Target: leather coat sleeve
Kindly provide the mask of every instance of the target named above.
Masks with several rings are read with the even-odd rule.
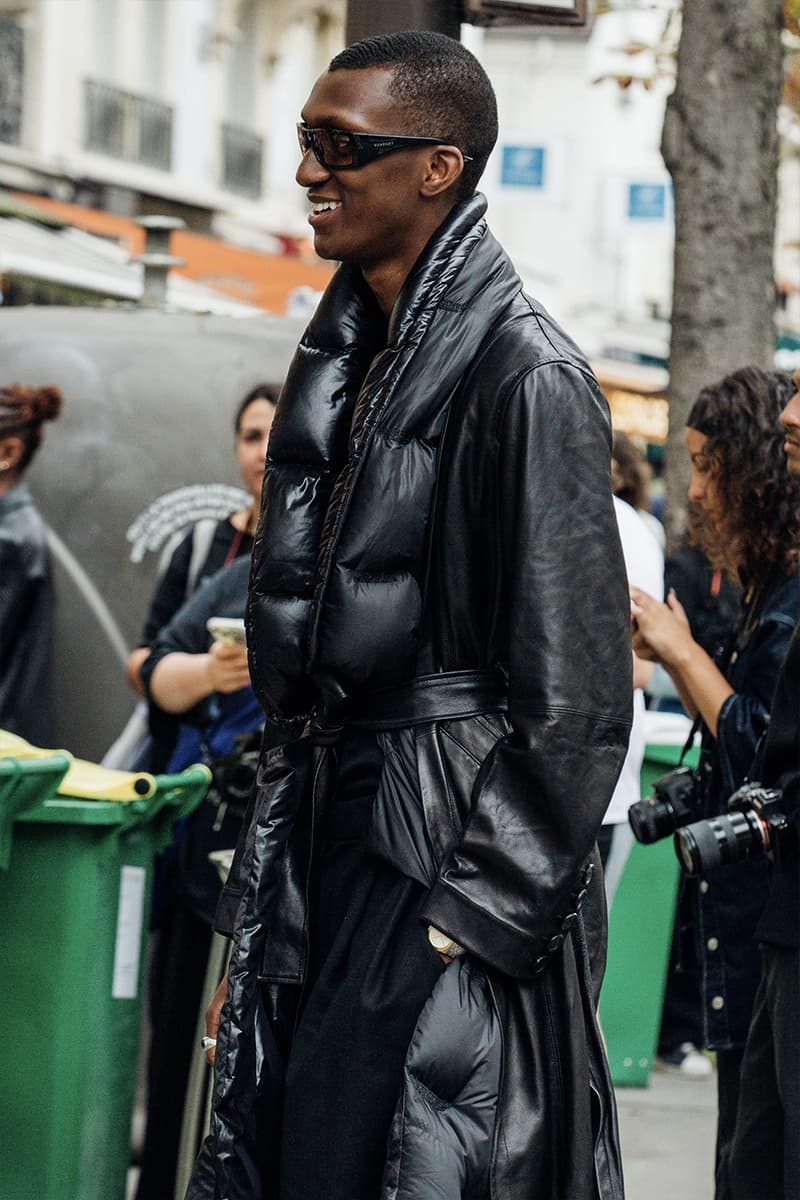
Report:
[[[515,978],[535,974],[538,962],[574,905],[582,869],[589,857],[625,755],[632,713],[631,653],[626,575],[611,498],[609,421],[604,398],[589,375],[565,362],[549,362],[528,371],[512,387],[499,427],[499,535],[503,549],[503,598],[508,620],[509,718],[511,733],[497,744],[479,772],[461,842],[446,860],[422,915],[480,958]]]

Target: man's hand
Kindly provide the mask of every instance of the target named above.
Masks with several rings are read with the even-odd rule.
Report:
[[[208,653],[208,676],[214,692],[228,694],[250,685],[250,680],[246,648],[240,646],[213,641]]]
[[[432,925],[428,925],[428,940],[439,956],[445,966],[449,965],[454,958],[464,953],[464,949],[446,935]]]
[[[221,1010],[227,995],[228,983],[228,976],[227,971],[219,984],[206,1010],[205,1016],[207,1037],[216,1040],[219,1026]],[[210,1065],[214,1063],[216,1051],[216,1044],[207,1048],[205,1052],[207,1061]]]

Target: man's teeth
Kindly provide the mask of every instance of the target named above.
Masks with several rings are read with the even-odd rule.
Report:
[[[331,210],[334,210],[341,206],[340,202],[326,201],[327,202],[312,203],[312,213],[316,214]]]

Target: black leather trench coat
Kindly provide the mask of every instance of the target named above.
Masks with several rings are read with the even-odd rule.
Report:
[[[273,1198],[269,1160],[277,1079],[304,982],[308,916],[306,887],[325,800],[335,786],[336,728],[343,722],[379,729],[386,756],[371,832],[371,848],[430,889],[424,916],[469,952],[447,969],[420,1017],[389,1138],[382,1200],[618,1200],[622,1193],[613,1098],[593,1007],[605,953],[602,885],[587,870],[600,822],[624,758],[631,716],[629,603],[610,490],[610,428],[606,404],[582,355],[546,313],[525,295],[509,261],[486,228],[482,196],[456,207],[420,257],[386,326],[355,268],[340,267],[298,349],[273,426],[248,613],[251,673],[269,717],[248,835],[240,844],[217,922],[234,936],[228,996],[218,1039],[213,1124],[188,1193],[191,1200]],[[449,1094],[438,1094],[425,1068],[455,1054]],[[470,1175],[472,1155],[492,1137],[490,1179]],[[460,1019],[465,1035],[448,1050],[436,1037]],[[424,1148],[443,1146],[438,1179]],[[485,1073],[495,1056],[500,1067],[487,1093]]]

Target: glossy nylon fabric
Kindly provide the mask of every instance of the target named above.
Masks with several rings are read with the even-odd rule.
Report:
[[[311,710],[322,690],[333,698],[405,681],[416,673],[424,560],[439,447],[451,398],[493,320],[521,290],[521,282],[482,219],[487,202],[479,195],[457,207],[423,253],[394,306],[388,333],[358,268],[342,264],[330,284],[292,362],[272,431],[248,611],[251,675],[266,712],[283,720]],[[381,536],[375,537],[375,506],[380,508]]]
[[[502,1055],[502,1037],[487,978],[474,962],[464,958],[454,960],[440,977],[420,1017],[407,1056],[401,1094],[388,1139],[386,1168],[380,1200],[488,1200],[492,1142],[498,1103]]]

